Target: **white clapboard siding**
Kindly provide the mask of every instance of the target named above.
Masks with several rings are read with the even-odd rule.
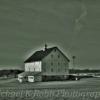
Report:
[[[41,72],[41,61],[36,61],[38,62],[25,63],[25,71],[36,72]]]

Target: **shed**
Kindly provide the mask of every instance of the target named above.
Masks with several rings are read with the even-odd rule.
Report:
[[[24,81],[32,82],[36,82],[41,81],[41,73],[39,72],[24,72],[20,74],[19,73],[18,78],[19,82],[26,82]]]

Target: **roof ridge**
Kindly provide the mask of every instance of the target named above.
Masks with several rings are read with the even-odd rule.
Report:
[[[69,61],[70,61],[66,55],[65,57],[65,54],[56,46],[54,47],[48,48],[45,50],[41,50],[37,51],[31,55],[28,59],[23,62],[25,63],[35,61],[40,61],[44,58],[49,54],[51,53],[51,51],[55,49],[55,48],[59,50],[60,52],[60,54],[61,52],[63,56]]]

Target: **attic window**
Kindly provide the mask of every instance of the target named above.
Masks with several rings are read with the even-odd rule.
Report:
[[[53,50],[56,52],[56,49]]]
[[[53,54],[51,56],[53,59]]]
[[[60,58],[60,55],[58,55],[58,58]]]

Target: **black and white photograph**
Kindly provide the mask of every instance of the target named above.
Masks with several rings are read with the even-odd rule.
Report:
[[[100,1],[98,0],[0,0],[0,100],[100,100]]]

